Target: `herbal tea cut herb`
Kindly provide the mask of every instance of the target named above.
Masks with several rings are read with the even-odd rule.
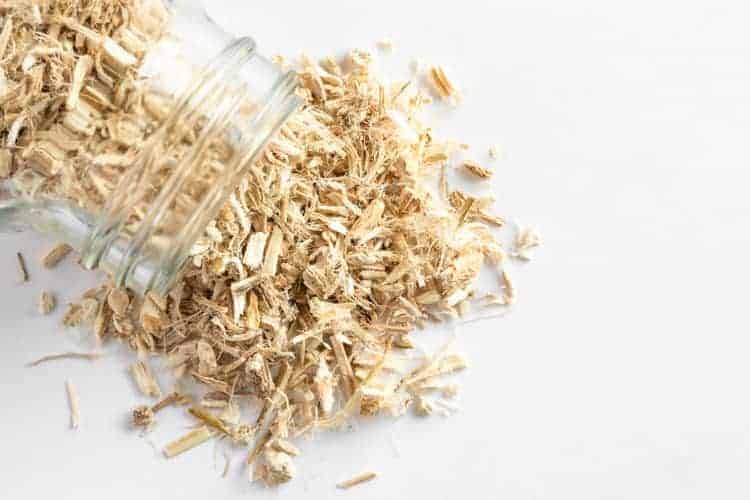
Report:
[[[62,320],[66,326],[91,325],[98,340],[122,340],[140,355],[130,370],[142,395],[158,398],[161,392],[145,358],[159,359],[178,377],[194,381],[204,390],[190,398],[174,393],[152,406],[137,406],[132,415],[134,426],[149,428],[162,407],[190,403],[188,413],[200,426],[164,448],[170,458],[217,436],[243,447],[250,476],[272,486],[290,480],[297,472],[292,459],[300,453],[291,441],[316,430],[338,428],[357,416],[453,413],[457,386],[444,378],[466,368],[467,362],[449,346],[430,356],[416,351],[417,331],[436,321],[461,321],[473,304],[507,307],[518,298],[504,249],[492,231],[506,222],[492,210],[494,199],[452,189],[448,181],[449,166],[462,168],[482,182],[499,172],[456,157],[468,146],[438,138],[420,113],[432,100],[420,83],[419,67],[409,80],[388,82],[373,72],[373,54],[355,49],[344,60],[302,58],[297,67],[305,105],[280,130],[194,246],[185,273],[166,297],[150,293],[143,298],[105,284],[87,292],[79,303],[70,305]],[[0,157],[0,176],[14,179],[30,193],[75,200],[85,209],[98,208],[110,193],[115,179],[126,173],[159,109],[148,94],[138,94],[133,75],[149,46],[158,40],[159,31],[146,29],[151,21],[133,14],[140,1],[96,0],[57,0],[37,5],[25,0],[0,8],[0,142],[5,146]],[[427,78],[441,98],[457,100],[459,90],[441,66],[429,67]],[[523,230],[511,253],[521,259],[542,241],[536,232]],[[496,273],[496,292],[479,292],[475,283],[486,264]],[[95,359],[98,354],[70,353],[43,358],[34,364],[61,358]],[[47,267],[55,265],[69,250],[61,246],[44,259]],[[370,472],[339,485],[347,488],[376,477]],[[259,416],[251,420],[238,403],[255,404]]]

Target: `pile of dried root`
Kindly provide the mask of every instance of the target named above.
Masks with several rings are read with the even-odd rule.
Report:
[[[502,266],[508,257],[490,229],[504,222],[491,212],[492,199],[449,190],[444,173],[458,144],[436,140],[417,115],[431,100],[415,79],[384,86],[371,71],[371,54],[353,50],[345,61],[302,59],[298,69],[306,105],[282,129],[195,246],[184,277],[166,298],[151,294],[142,299],[107,285],[91,290],[63,316],[66,325],[92,324],[98,339],[122,339],[142,356],[131,370],[145,396],[162,397],[146,360],[150,355],[163,357],[176,373],[202,383],[207,392],[189,410],[202,426],[166,448],[169,457],[216,436],[248,447],[248,463],[267,484],[283,483],[293,477],[296,448],[287,440],[316,429],[337,427],[354,415],[402,414],[411,406],[419,413],[451,412],[456,388],[440,378],[467,366],[462,358],[446,349],[407,369],[413,347],[412,332],[426,323],[459,317],[476,299],[475,282],[486,262],[497,268],[499,294],[488,297],[490,303],[511,305],[516,291]],[[136,0],[59,0],[0,7],[3,28],[0,38],[0,178],[32,177],[37,191],[77,200],[87,209],[100,204],[105,182],[114,172],[126,169],[149,126],[148,110],[126,98],[133,84],[129,68],[136,66],[159,29],[140,25],[132,13]],[[135,409],[134,425],[150,426],[161,407],[186,401],[182,394],[171,394],[154,406]],[[456,87],[439,67],[428,70],[441,97],[452,97]],[[528,249],[540,243],[535,233],[526,231],[511,256],[525,257]],[[243,399],[257,402],[261,414],[251,422],[240,414],[238,402]],[[493,171],[469,162],[463,168],[484,179]],[[429,180],[440,177],[437,192],[426,187]]]

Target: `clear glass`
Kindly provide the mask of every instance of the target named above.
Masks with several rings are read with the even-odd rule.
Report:
[[[157,18],[169,19],[158,43],[144,51],[138,77],[145,91],[137,96],[150,111],[159,116],[159,126],[150,134],[132,163],[116,181],[110,194],[99,211],[86,210],[71,201],[19,196],[8,182],[0,188],[0,228],[14,230],[28,227],[54,234],[81,252],[83,266],[91,269],[102,268],[110,272],[117,286],[124,286],[142,294],[151,291],[165,295],[180,274],[192,246],[221,208],[269,140],[301,103],[295,93],[297,76],[291,71],[284,72],[258,53],[251,38],[233,38],[209,18],[199,0],[140,0],[141,7]]]

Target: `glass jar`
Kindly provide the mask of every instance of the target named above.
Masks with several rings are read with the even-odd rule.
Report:
[[[230,36],[210,19],[198,0],[138,0],[138,28],[132,33],[119,33],[119,43],[79,25],[64,25],[104,51],[104,61],[114,73],[122,66],[137,65],[137,76],[129,90],[113,89],[114,98],[127,104],[129,99],[146,109],[155,123],[127,166],[121,169],[97,170],[97,183],[105,194],[99,210],[68,200],[22,195],[11,180],[0,187],[0,229],[16,229],[30,227],[53,234],[79,251],[85,268],[103,268],[111,274],[116,285],[143,294],[150,291],[166,295],[188,259],[190,249],[224,204],[271,137],[302,102],[295,94],[296,75],[279,67],[257,53],[253,39]],[[144,35],[158,32],[156,44],[143,45]]]

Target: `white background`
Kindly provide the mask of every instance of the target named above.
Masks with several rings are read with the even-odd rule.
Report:
[[[247,484],[236,457],[228,479],[221,479],[222,451],[209,444],[168,462],[127,426],[128,410],[141,401],[125,372],[129,356],[113,354],[95,364],[71,361],[25,369],[24,363],[44,354],[86,347],[74,334],[58,327],[59,315],[41,319],[36,311],[37,294],[44,288],[58,292],[64,303],[97,279],[67,262],[59,272],[43,271],[37,263],[51,241],[28,234],[0,237],[0,271],[3,275],[0,321],[1,408],[0,491],[2,498],[230,498],[251,495],[255,498],[455,499],[470,498],[546,499],[747,498],[750,494],[750,371],[747,317],[750,199],[747,194],[750,126],[750,11],[744,2],[469,1],[455,2],[259,2],[211,0],[210,10],[219,22],[238,34],[252,34],[266,53],[326,55],[354,47],[370,47],[387,35],[397,44],[394,55],[380,58],[383,67],[405,70],[412,56],[451,67],[466,96],[461,108],[436,112],[436,134],[471,143],[473,157],[483,162],[489,145],[499,143],[505,151],[492,184],[499,212],[541,229],[547,243],[530,265],[516,269],[520,303],[507,318],[477,324],[460,332],[459,345],[472,358],[472,368],[461,376],[463,412],[451,418],[384,420],[358,425],[358,432],[327,433],[303,442],[299,479],[275,491]],[[188,422],[176,412],[167,412],[151,438],[158,448],[184,431]],[[79,389],[83,417],[79,431],[69,431],[64,382],[69,377]],[[337,491],[334,483],[367,469],[379,471],[379,479],[348,492]],[[16,286],[15,250],[27,254],[32,283]]]

